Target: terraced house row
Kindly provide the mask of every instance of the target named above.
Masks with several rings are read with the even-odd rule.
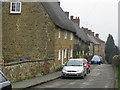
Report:
[[[72,15],[69,19],[69,12],[64,12],[60,6],[60,2],[8,2],[4,2],[2,5],[2,54],[4,57],[5,62],[17,62],[21,60],[19,59],[25,58],[23,59],[28,59],[28,61],[36,61],[41,60],[45,63],[47,59],[47,63],[43,64],[47,69],[44,69],[50,71],[52,70],[47,68],[56,68],[67,61],[69,58],[73,58],[79,55],[93,55],[95,54],[104,56],[104,52],[105,42],[98,38],[99,34],[95,34],[97,35],[95,37],[93,32],[84,27],[80,28],[80,21],[79,17],[75,18]],[[53,59],[52,63],[48,66],[46,66],[50,63],[49,59]],[[38,71],[34,72],[35,73]]]

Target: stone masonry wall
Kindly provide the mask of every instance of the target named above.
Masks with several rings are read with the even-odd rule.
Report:
[[[34,61],[36,60],[32,61],[24,61],[15,63],[15,62],[13,63],[5,64],[5,67],[3,69],[4,74],[7,76],[8,80],[11,80],[9,81],[14,82],[22,80],[31,78],[37,76],[41,76],[41,75],[49,73],[54,71],[54,60],[52,59],[50,60],[38,60]]]
[[[22,58],[27,58],[30,60],[37,60],[47,58],[53,58],[54,56],[54,32],[55,26],[51,20],[47,13],[41,4],[42,3],[34,2],[22,2],[21,9],[22,10],[20,14],[10,14],[10,3],[8,2],[4,4],[2,16],[3,16],[2,20],[3,34],[2,32],[3,38],[2,37],[3,43],[3,54],[5,61],[9,62],[10,61],[19,61],[21,57]]]
[[[55,38],[55,62],[56,66],[58,66],[62,64],[62,51],[63,49],[67,49],[66,56],[66,58],[63,58],[63,63],[65,63],[68,59],[68,50],[71,49],[73,50],[74,42],[74,33],[73,32],[69,32],[70,31],[63,30],[57,27],[56,26],[57,31],[56,29]],[[70,40],[70,37],[71,33],[73,33],[73,40]],[[58,52],[60,49],[60,60],[58,60]],[[67,31],[67,37],[68,38],[64,39],[64,35]],[[59,34],[59,30],[60,32],[60,38],[58,38]],[[72,58],[72,57],[71,56],[71,58]]]

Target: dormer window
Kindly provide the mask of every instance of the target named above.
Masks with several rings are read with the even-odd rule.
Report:
[[[10,13],[21,13],[21,2],[11,2],[10,7]]]

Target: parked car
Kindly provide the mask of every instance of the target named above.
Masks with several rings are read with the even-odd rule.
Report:
[[[84,80],[84,78],[87,74],[86,64],[85,60],[81,59],[69,59],[64,66],[62,70],[62,76],[63,78],[68,77],[82,77]]]
[[[91,61],[91,64],[99,64],[103,63],[103,60],[101,56],[95,55],[94,55]]]
[[[12,90],[12,86],[10,82],[11,81],[8,81],[6,77],[2,72],[0,69],[0,90]]]
[[[91,69],[90,65],[87,59],[85,58],[79,58],[85,60],[86,64],[87,74],[90,73],[90,69]]]

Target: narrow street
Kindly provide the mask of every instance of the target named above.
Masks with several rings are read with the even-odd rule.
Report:
[[[31,89],[36,88],[114,88],[115,79],[114,77],[114,73],[113,69],[111,65],[103,64],[99,65],[91,65],[91,73],[87,75],[88,76],[84,78],[86,79],[76,78],[68,78],[64,79],[60,78],[53,81],[48,82],[37,86],[31,88]]]

